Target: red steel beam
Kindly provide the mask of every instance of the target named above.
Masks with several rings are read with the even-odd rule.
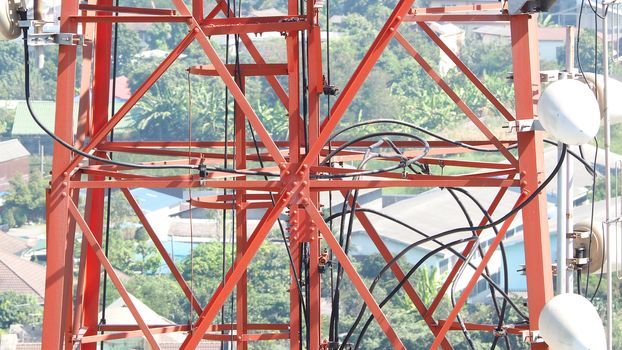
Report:
[[[182,344],[180,350],[194,349],[196,347],[223,305],[241,278],[245,273],[248,266],[267,236],[270,230],[288,203],[294,191],[298,191],[300,185],[291,188],[279,195],[277,202],[274,208],[268,210],[255,229],[247,244],[245,253],[237,260],[233,267],[229,269],[224,282],[220,284],[210,299],[207,305],[195,324],[192,332],[188,336]]]
[[[437,84],[452,100],[472,122],[486,137],[489,140],[496,146],[500,153],[504,155],[507,160],[512,164],[517,165],[517,161],[513,154],[505,147],[472,110],[442,78],[426,61],[404,37],[398,32],[396,32],[395,37],[397,40]]]
[[[191,18],[190,16],[160,15],[130,15],[124,16],[108,15],[86,16],[79,15],[70,17],[71,21],[82,23],[158,23],[185,23]]]
[[[309,151],[301,165],[310,165],[313,161],[320,153],[324,145],[328,140],[332,133],[339,123],[357,93],[394,35],[414,2],[414,0],[400,0],[395,7],[385,24],[360,63],[338,97],[329,114],[322,123],[321,131],[316,142],[312,144]]]
[[[407,16],[404,21],[407,22],[509,22],[511,16],[503,14],[450,14],[424,13],[422,14],[415,14]]]
[[[246,272],[241,276],[236,289],[236,319],[237,349],[242,350],[248,350],[248,345],[244,337],[247,332],[248,314],[248,277]],[[235,191],[235,226],[236,261],[242,258],[246,252],[247,238],[247,195],[246,190],[241,189]],[[235,131],[234,129],[235,167],[238,169],[243,169],[247,167],[246,151],[246,118],[239,104],[235,103],[234,107]],[[243,75],[238,80],[241,92],[245,94],[245,76]],[[243,177],[238,180],[243,181],[247,179]]]
[[[186,296],[196,313],[198,314],[202,313],[202,309],[197,299],[168,253],[162,242],[157,236],[153,228],[134,197],[128,189],[121,189],[122,192],[130,205],[139,219],[141,223],[151,239],[154,245],[167,265],[173,276]]]
[[[196,37],[203,50],[218,72],[221,78],[246,116],[246,117],[255,129],[258,135],[265,145],[269,153],[278,164],[285,163],[285,160],[279,151],[276,145],[245,97],[215,50],[204,31],[200,27],[198,23],[195,19],[191,19],[190,27],[192,32],[196,34]],[[190,13],[188,9],[182,0],[173,0],[173,2],[182,15],[189,15]]]
[[[89,152],[96,148],[100,142],[104,141],[112,130],[118,123],[162,75],[191,43],[194,40],[195,32],[191,31],[171,52],[145,81],[132,95],[107,123],[102,127],[100,131],[92,135],[90,143],[83,148],[82,151]],[[82,155],[76,155],[64,171],[69,173],[72,172],[82,159]],[[68,113],[66,109],[63,113]]]
[[[309,203],[305,207],[306,212],[310,215],[312,225],[316,225],[325,241],[350,279],[352,283],[369,309],[383,331],[388,338],[394,349],[406,349],[406,348],[390,324],[382,310],[366,286],[333,234],[318,211],[318,209]],[[312,237],[313,240],[319,240],[319,237]]]
[[[106,256],[97,239],[94,235],[87,223],[82,217],[78,209],[72,202],[68,206],[69,212],[83,232],[83,238],[85,238],[93,249],[99,261],[108,273],[108,276],[118,291],[121,297],[139,326],[152,349],[156,350],[160,349],[152,333],[140,314],[118,276]]]
[[[65,289],[65,271],[73,268],[65,265],[66,246],[74,242],[67,242],[65,235],[68,229],[68,218],[67,207],[70,201],[69,190],[67,185],[70,180],[69,174],[64,170],[71,161],[71,152],[56,142],[54,146],[54,160],[52,166],[52,176],[50,188],[46,193],[46,232],[47,252],[44,313],[43,318],[42,349],[59,350],[65,346],[70,345],[70,339],[65,337],[66,328],[67,306],[61,303]],[[55,132],[58,137],[68,143],[73,143],[73,108],[76,65],[76,47],[72,45],[59,45],[56,101],[55,126]],[[77,1],[66,1],[61,8],[60,23],[60,31],[72,33],[77,31],[77,25],[69,20],[69,16],[75,15],[78,10]]]
[[[248,77],[249,76],[265,76],[288,75],[287,64],[240,64],[239,67],[234,64],[227,64],[226,66],[230,74],[234,74],[236,71],[242,76]],[[199,65],[190,67],[188,70],[191,74],[210,76],[218,76],[218,73],[213,65]]]
[[[418,8],[413,8],[409,14],[410,15],[422,14],[441,13],[469,12],[496,11],[500,12],[504,7],[504,3],[498,2],[493,3],[488,3],[465,5],[461,5],[440,7]]]
[[[392,253],[391,253],[365,212],[359,211],[355,211],[355,215],[380,253],[384,260],[388,263],[394,258]],[[438,331],[436,327],[437,323],[427,311],[427,308],[410,282],[407,280],[402,287],[411,300],[413,304],[426,323],[427,325],[435,336],[437,335]],[[391,270],[399,282],[405,278],[405,274],[402,270],[399,264],[391,264]],[[454,349],[446,338],[441,345],[444,350]],[[342,192],[342,196],[346,197],[346,192]],[[352,206],[352,199],[348,205]],[[357,209],[361,206],[356,205]]]
[[[526,266],[526,276],[528,291],[528,300],[529,318],[534,321],[530,323],[529,331],[537,331],[540,313],[546,302],[553,297],[552,278],[552,269],[548,223],[546,205],[546,191],[540,194],[523,209],[525,262]],[[510,24],[511,31],[516,110],[517,120],[532,120],[536,114],[536,102],[540,93],[539,60],[537,32],[537,15],[525,15],[513,15]],[[519,163],[521,174],[521,191],[532,194],[543,180],[545,172],[543,153],[543,132],[539,131],[518,132],[518,151],[521,156]],[[532,343],[532,349],[549,349],[545,343]]]
[[[486,252],[482,258],[466,286],[463,290],[455,305],[452,309],[445,322],[441,327],[435,339],[430,348],[436,350],[443,340],[443,338],[449,330],[461,309],[466,302],[470,294],[499,245],[503,239],[507,230],[518,212],[514,212],[507,220],[505,220],[499,230],[499,232],[492,241]],[[521,195],[514,207],[515,209],[525,199],[526,195]]]
[[[471,82],[489,101],[508,121],[515,121],[515,118],[512,114],[494,95],[460,59],[426,23],[419,22],[418,24],[422,29],[431,39],[452,61]]]
[[[463,260],[457,260],[456,264],[452,268],[438,292],[436,296],[428,308],[428,315],[433,315],[443,298],[446,294],[454,279],[460,270],[463,264]],[[492,201],[487,211],[488,215],[492,216],[503,198],[508,189],[507,187],[501,187]],[[463,256],[468,256],[475,245],[474,241],[467,242],[467,244],[462,253]],[[488,219],[485,217],[480,221],[479,226],[489,223]],[[480,235],[483,230],[479,230],[474,233]]]

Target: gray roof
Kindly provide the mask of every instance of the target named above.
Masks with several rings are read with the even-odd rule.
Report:
[[[23,240],[12,236],[4,232],[0,231],[0,251],[13,255],[17,255],[25,250],[29,248],[28,244]]]
[[[1,163],[24,157],[28,157],[30,154],[26,148],[22,145],[18,139],[11,139],[11,140],[0,142],[0,163]]]
[[[404,222],[428,235],[434,235],[452,229],[469,225],[459,206],[447,190],[434,189],[408,199],[397,202],[382,209],[382,212]],[[423,239],[423,237],[390,220],[371,214],[370,219],[378,232],[383,238],[388,239],[404,244],[410,244]],[[497,192],[498,188],[473,187],[467,190],[487,209]],[[494,220],[511,210],[519,197],[519,193],[509,189],[492,216]],[[476,226],[482,218],[482,212],[474,203],[462,194],[458,194]],[[461,238],[470,236],[471,232],[462,232],[438,240],[442,242],[448,242]],[[438,244],[431,242],[421,243],[420,247],[428,251],[437,248]],[[354,231],[364,231],[363,227],[357,222],[354,227]],[[515,225],[521,224],[518,216],[515,220]],[[484,235],[492,234],[485,231]]]

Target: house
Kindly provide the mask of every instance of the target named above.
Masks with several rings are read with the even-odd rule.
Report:
[[[564,52],[566,39],[566,27],[538,27],[538,45],[541,60],[552,61],[556,61],[561,53],[559,52]],[[472,31],[479,36],[484,43],[491,44],[501,41],[509,43],[511,34],[509,23],[495,23],[481,26]]]
[[[2,231],[0,231],[0,251],[6,253],[13,255],[19,255],[23,252],[30,248],[30,245],[24,240],[17,238]]]
[[[427,266],[439,269],[441,273],[446,273],[451,263],[452,253],[445,250],[434,252],[439,246],[438,242],[446,244],[452,241],[470,236],[471,232],[467,231],[440,238],[435,241],[428,241],[424,235],[429,236],[459,227],[470,226],[456,201],[446,189],[433,189],[423,193],[395,203],[382,209],[381,213],[403,222],[422,233],[418,233],[387,218],[376,216],[370,213],[370,219],[389,250],[395,255],[412,244],[420,241],[421,243],[410,250],[403,258],[410,264],[415,264],[427,255]],[[351,251],[353,255],[370,255],[378,252],[362,225],[357,221],[353,228]],[[474,187],[468,189],[469,193],[479,201],[486,209],[498,190],[497,188],[482,188]],[[500,204],[493,219],[511,210],[519,197],[519,193],[509,190]],[[482,212],[476,204],[463,195],[458,194],[462,203],[476,225],[482,219]],[[491,229],[483,231],[482,237],[491,237],[493,234]],[[521,222],[518,217],[512,225],[511,229],[520,226]],[[454,247],[459,251],[464,244]]]
[[[465,30],[462,28],[452,23],[441,24],[437,22],[430,22],[429,27],[436,32],[445,45],[453,52],[458,55],[459,55],[461,47],[463,46],[465,38]],[[443,50],[439,48],[440,53],[439,64],[439,74],[444,77],[456,64],[445,54]]]
[[[37,123],[33,119],[27,107],[26,101],[18,101],[15,108],[15,114],[13,126],[11,132],[11,137],[19,139],[25,147],[32,153],[38,153],[43,145],[46,153],[51,155],[52,149],[53,141]],[[56,104],[55,101],[31,101],[31,106],[39,121],[49,130],[54,130]],[[123,98],[127,97],[129,89],[126,82],[124,87],[122,78],[116,78],[119,85],[117,88],[116,98],[119,103],[114,104],[117,111],[122,106]],[[130,124],[129,115],[119,122],[114,130],[120,133],[126,132]],[[78,115],[79,97],[75,97],[73,109],[73,120],[74,130],[76,130]]]
[[[400,224],[372,213],[368,214],[375,228],[385,244],[394,256],[412,244],[421,242],[404,255],[403,261],[411,265],[426,257],[425,267],[438,268],[441,274],[448,273],[457,260],[456,255],[446,249],[435,251],[441,246],[437,243],[425,240],[424,235],[434,235],[454,228],[470,226],[460,208],[447,190],[433,189],[424,193],[395,202],[381,209],[381,213],[401,221],[422,232],[418,233]],[[526,292],[526,282],[524,274],[520,271],[525,263],[522,216],[517,215],[507,230],[503,240],[508,262],[509,290],[513,292]],[[589,194],[591,190],[592,178],[581,162],[574,160],[574,222],[589,222],[592,214]],[[359,222],[355,221],[352,235],[350,255],[377,255],[378,251],[364,228]],[[556,261],[557,247],[557,231],[556,188],[554,180],[547,190],[549,232],[550,236],[552,263]],[[492,216],[496,220],[502,215],[511,211],[520,196],[515,189],[509,189]],[[587,163],[592,163],[596,154],[596,169],[601,175],[604,170],[604,151],[589,145],[584,145],[582,151]],[[467,188],[468,192],[487,208],[498,188]],[[503,272],[501,255],[498,249],[488,264],[492,279],[499,282]],[[474,224],[478,224],[482,217],[482,211],[471,201],[461,195],[466,210],[472,218]],[[471,295],[471,301],[484,300],[488,292],[488,286],[484,279],[480,278]],[[558,162],[557,148],[550,147],[545,150],[544,158],[548,174]],[[490,246],[495,234],[490,228],[482,232],[478,243],[484,248]],[[597,226],[601,224],[604,216],[604,202],[600,201],[595,203],[594,222]],[[459,291],[464,288],[472,274],[472,270],[468,269],[456,282],[456,287]],[[467,231],[437,239],[444,244],[457,239],[468,237],[471,233]],[[622,160],[622,155],[611,154],[613,161]],[[477,264],[482,259],[477,255],[472,258],[472,263]],[[459,244],[454,247],[456,251],[461,251],[466,244]],[[622,261],[616,261],[616,269],[622,268]],[[618,256],[622,256],[619,245],[617,245]],[[573,151],[579,154],[577,147],[571,147]]]
[[[13,292],[30,294],[34,296],[42,303],[45,292],[45,267],[21,258],[17,256],[4,251],[0,251],[0,292],[13,291]]]
[[[106,324],[113,325],[137,325],[136,321],[122,298],[118,298],[109,305],[105,310]],[[174,322],[158,314],[133,295],[128,293],[132,302],[147,325],[154,326],[163,326],[174,325]],[[159,345],[160,349],[178,349],[185,339],[187,334],[184,332],[176,332],[174,333],[154,334],[154,337]],[[136,346],[147,350],[151,348],[144,338],[141,337],[137,338],[131,338],[124,341],[127,346]],[[220,349],[220,342],[213,342],[203,341],[197,349],[208,350],[216,350]]]
[[[16,139],[11,139],[11,140],[0,142],[0,162],[0,192],[4,192],[10,188],[10,179],[16,176],[20,176],[27,177],[29,172],[29,160],[30,152]]]

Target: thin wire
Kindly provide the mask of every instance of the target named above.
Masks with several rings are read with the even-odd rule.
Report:
[[[114,27],[112,62],[112,78],[111,106],[110,117],[112,118],[115,112],[116,81],[118,56],[118,35],[119,27],[118,22],[115,22]],[[111,188],[106,189],[106,211],[105,234],[104,242],[105,248],[105,256],[108,257],[109,253],[109,239],[111,219],[110,220],[111,206]],[[106,310],[107,288],[107,272],[104,268],[103,275],[102,298],[102,307],[100,324],[106,325]],[[114,127],[110,133],[110,142],[114,141]],[[100,341],[100,350],[104,350],[104,341]],[[113,157],[113,153],[109,152],[108,156],[112,161]],[[119,7],[119,0],[116,0],[115,4]],[[103,329],[100,334],[104,334]],[[119,16],[117,12],[115,16]]]
[[[194,246],[193,233],[193,225],[192,186],[188,186],[189,200],[189,213],[190,235],[190,291],[193,296],[194,294],[194,257],[193,250]],[[192,121],[193,117],[192,108],[192,92],[190,71],[187,75],[188,89],[188,158],[191,159],[192,141]],[[192,307],[192,302],[190,302],[188,306],[188,325],[190,329],[191,333],[194,328],[194,315]]]

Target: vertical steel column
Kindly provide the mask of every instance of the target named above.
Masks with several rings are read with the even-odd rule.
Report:
[[[204,7],[203,0],[193,0],[192,3],[192,14],[196,21],[200,22],[203,20],[204,12]]]
[[[540,312],[548,300],[553,296],[552,281],[552,265],[550,250],[550,241],[546,208],[546,191],[543,191],[522,210],[524,229],[524,238],[526,273],[528,293],[528,304],[530,321],[530,331],[537,331]],[[511,30],[515,96],[517,120],[526,120],[533,119],[536,114],[536,102],[540,94],[539,60],[537,33],[537,15],[525,15],[512,16],[510,22]],[[519,167],[521,176],[521,189],[524,194],[531,194],[542,181],[544,176],[543,149],[543,140],[542,132],[534,131],[518,132]],[[547,345],[543,343],[532,343],[532,349],[548,349]]]
[[[308,33],[308,114],[308,131],[309,145],[314,145],[317,141],[319,135],[320,117],[320,96],[323,92],[321,37],[318,19],[318,11],[314,6],[314,1],[307,1],[307,16],[312,26]],[[306,237],[310,237],[309,266],[310,284],[308,288],[309,298],[308,312],[310,313],[309,321],[310,349],[319,349],[321,341],[321,316],[320,312],[321,292],[321,280],[318,266],[320,254],[320,245],[319,232],[306,211],[300,211],[308,219],[301,221],[306,225],[302,229]],[[319,192],[310,192],[309,198],[315,207],[319,207]],[[309,165],[318,165],[318,158],[316,154]]]
[[[110,96],[110,70],[112,39],[112,23],[97,23],[95,29],[93,83],[92,101],[93,111],[92,119],[93,123],[93,133],[99,132],[105,125],[108,119]],[[87,335],[93,335],[99,322],[99,312],[101,276],[101,266],[93,249],[90,245],[87,249],[86,257],[85,272],[85,280],[84,315],[83,326],[88,328]],[[88,189],[86,198],[85,218],[94,236],[102,247],[105,189]],[[82,345],[84,350],[96,350],[96,343]],[[97,5],[105,5],[109,6],[113,4],[113,0],[99,0]],[[89,180],[105,180],[103,176],[89,176]],[[110,15],[111,13],[98,12],[97,15]]]
[[[236,318],[237,350],[246,350],[249,344],[242,338],[247,332],[248,314],[247,291],[247,273],[245,272],[240,279],[236,288]],[[235,191],[236,239],[236,262],[246,252],[247,230],[247,213],[246,190],[239,189]],[[235,125],[235,165],[236,169],[246,169],[246,119],[244,114],[236,102],[234,111]],[[240,90],[245,94],[245,77],[241,76],[238,82],[240,85]],[[244,181],[246,177],[240,177],[239,180]]]
[[[293,32],[287,34],[286,41],[288,80],[288,100],[287,104],[289,125],[289,163],[297,162],[300,157],[300,149],[303,141],[300,136],[304,126],[301,122],[300,113],[300,83],[299,79],[300,69],[300,53],[299,32]],[[290,318],[289,322],[290,328],[289,340],[290,344],[289,346],[290,350],[297,350],[301,349],[301,304],[300,295],[296,278],[301,276],[301,271],[296,265],[300,259],[300,243],[297,232],[291,230],[289,244],[294,266],[290,268]],[[299,9],[298,0],[288,0],[288,15],[299,15]],[[297,217],[296,205],[290,206],[290,217]]]
[[[71,161],[71,152],[56,142],[53,147],[54,157],[52,164],[52,173],[51,186],[47,193],[46,229],[47,257],[46,278],[42,342],[42,349],[59,350],[64,346],[70,346],[71,342],[66,333],[66,319],[69,306],[62,303],[67,269],[71,270],[71,266],[66,266],[65,258],[67,245],[74,243],[66,240],[66,234],[69,228],[68,206],[71,199],[68,186],[71,174],[65,173],[65,169]],[[73,93],[75,84],[76,60],[76,46],[70,45],[59,45],[55,126],[54,130],[57,136],[69,143],[73,143]],[[64,1],[61,8],[60,25],[60,32],[77,33],[77,25],[68,18],[78,13],[78,1]]]

